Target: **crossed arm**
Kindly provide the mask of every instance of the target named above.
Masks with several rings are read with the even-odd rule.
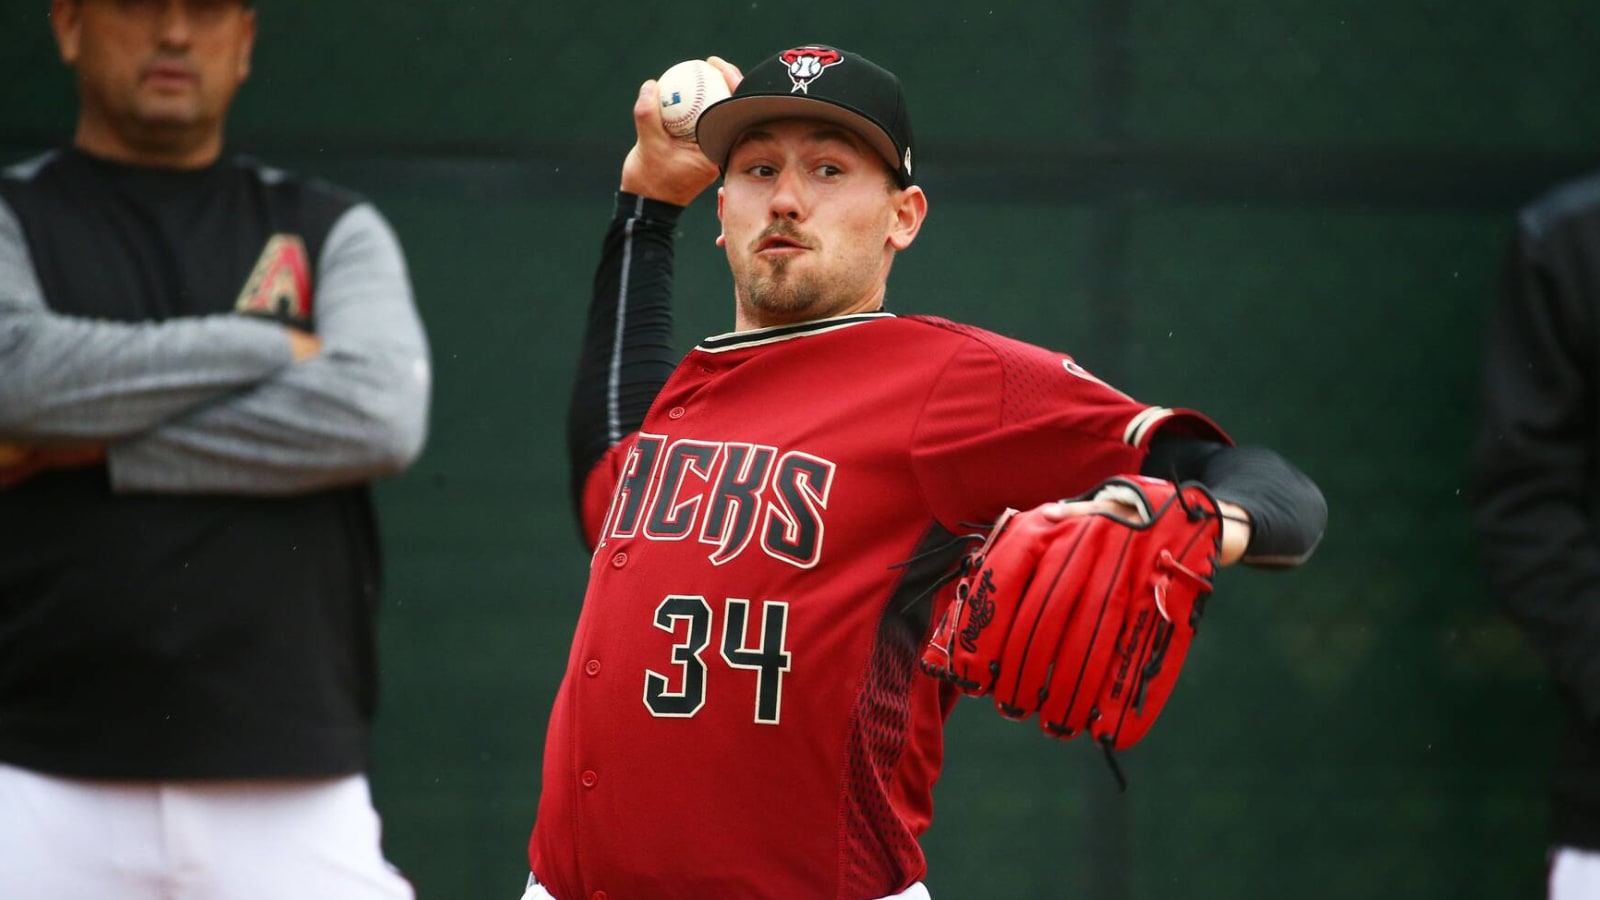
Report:
[[[353,207],[333,226],[319,261],[316,292],[317,334],[313,337],[264,321],[226,314],[153,323],[122,323],[58,315],[47,307],[16,218],[0,204],[0,373],[0,489],[49,467],[106,463],[113,490],[125,492],[288,494],[365,481],[400,471],[418,455],[424,440],[431,381],[427,347],[398,241],[376,210],[366,204]]]

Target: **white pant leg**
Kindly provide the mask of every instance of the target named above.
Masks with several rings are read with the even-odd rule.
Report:
[[[1548,887],[1548,900],[1600,900],[1600,852],[1585,850],[1569,847],[1557,847],[1552,851]]]
[[[12,900],[102,900],[113,897],[128,900],[163,900],[167,886],[166,858],[162,840],[160,802],[155,783],[90,783],[54,778],[0,763],[0,896]]]
[[[360,775],[328,780],[281,782],[168,783],[164,788],[169,814],[169,848],[176,867],[194,866],[204,872],[200,878],[184,880],[198,888],[180,900],[408,900],[415,900],[412,886],[382,857],[380,820],[372,805],[367,779]]]
[[[917,882],[907,889],[889,897],[882,900],[931,900],[931,895],[922,882]],[[556,900],[551,894],[530,875],[528,885],[521,900]]]
[[[256,782],[105,782],[58,778],[0,765],[0,897],[19,900],[123,900],[415,900],[411,886],[382,859],[378,820],[364,776],[325,780]]]
[[[525,892],[522,896],[520,900],[555,900],[555,898],[530,874]]]

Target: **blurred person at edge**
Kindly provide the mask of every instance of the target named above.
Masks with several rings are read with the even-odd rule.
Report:
[[[1557,749],[1551,788],[1547,888],[1550,900],[1597,900],[1600,896],[1600,528],[1600,478],[1594,466],[1600,447],[1600,387],[1593,322],[1600,313],[1600,175],[1557,186],[1519,211],[1513,224],[1498,293],[1485,337],[1481,374],[1479,427],[1473,461],[1475,526],[1480,560],[1492,588],[1548,663],[1567,713],[1565,733]]]
[[[257,12],[243,0],[53,0],[48,11],[62,58],[75,72],[80,107],[71,144],[9,167],[0,178],[0,896],[13,900],[204,898],[211,900],[412,898],[412,888],[384,859],[365,772],[376,695],[375,628],[382,565],[368,483],[406,469],[424,444],[430,388],[428,351],[398,240],[372,205],[345,191],[222,153],[226,112],[249,72]]]

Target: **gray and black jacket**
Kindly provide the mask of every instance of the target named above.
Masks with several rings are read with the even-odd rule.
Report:
[[[188,172],[115,165],[67,148],[8,170],[0,180],[0,444],[104,443],[106,466],[48,471],[0,493],[0,762],[68,776],[127,778],[330,776],[363,770],[375,700],[375,630],[380,574],[378,537],[366,483],[406,468],[424,442],[430,385],[428,352],[398,241],[374,207],[336,189],[236,159]],[[293,363],[287,327],[313,331],[324,344],[318,357]]]

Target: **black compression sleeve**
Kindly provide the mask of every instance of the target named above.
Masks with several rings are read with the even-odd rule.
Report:
[[[590,471],[608,449],[639,428],[649,408],[681,356],[672,347],[673,236],[682,207],[619,191],[615,212],[604,238],[601,258],[594,276],[593,293],[568,410],[567,441],[571,498],[581,527],[583,489]]]
[[[1158,432],[1153,438],[1141,474],[1177,481],[1197,481],[1207,486],[1218,499],[1239,505],[1251,516],[1251,540],[1241,561],[1254,566],[1285,567],[1297,565],[1309,558],[1323,534],[1327,516],[1326,502],[1315,482],[1276,453],[1260,447],[1233,447],[1214,441]]]

